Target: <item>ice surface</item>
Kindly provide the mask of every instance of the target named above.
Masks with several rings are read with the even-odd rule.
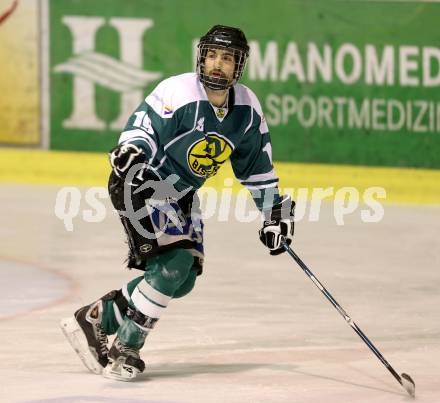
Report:
[[[0,280],[2,285],[0,331],[0,402],[151,402],[172,403],[183,402],[270,403],[274,402],[341,403],[371,402],[380,403],[407,402],[410,397],[288,256],[270,257],[257,240],[258,223],[218,222],[214,217],[206,222],[206,264],[193,292],[183,299],[172,301],[166,313],[148,339],[142,354],[147,363],[147,370],[138,381],[129,384],[109,380],[87,372],[66,341],[58,327],[59,319],[142,273],[122,269],[125,256],[124,234],[116,216],[110,210],[102,223],[85,223],[79,218],[74,219],[74,232],[68,232],[54,214],[56,187],[3,185],[0,189]],[[440,402],[440,251],[438,239],[440,227],[440,207],[418,207],[386,206],[383,222],[364,224],[358,211],[347,218],[345,226],[337,226],[330,205],[325,205],[319,222],[300,221],[296,227],[295,250],[397,371],[409,373],[417,385],[417,402]]]

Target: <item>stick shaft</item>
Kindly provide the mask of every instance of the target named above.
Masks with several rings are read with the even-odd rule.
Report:
[[[288,245],[284,242],[283,247],[288,253],[296,262],[306,274],[332,304],[340,314],[359,336],[382,363],[390,372],[398,382],[402,385],[402,380],[400,376],[393,368],[374,345],[363,332],[356,324],[346,312],[338,303],[329,292],[315,276],[305,264]]]

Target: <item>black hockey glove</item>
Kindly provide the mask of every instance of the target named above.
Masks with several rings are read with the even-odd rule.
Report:
[[[124,179],[127,175],[129,171],[132,166],[146,161],[146,156],[143,150],[137,145],[128,143],[128,144],[119,145],[110,151],[109,156],[110,163],[114,172],[119,178]]]
[[[270,249],[270,255],[277,255],[282,253],[286,250],[280,245],[283,238],[285,239],[287,244],[291,244],[294,231],[294,214],[295,202],[291,200],[290,195],[284,195],[279,204],[273,206],[272,210],[265,213],[265,220],[263,224],[263,228],[259,231],[259,236],[262,243]]]

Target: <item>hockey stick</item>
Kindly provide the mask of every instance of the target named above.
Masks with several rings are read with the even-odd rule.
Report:
[[[394,377],[408,393],[410,396],[415,397],[415,383],[409,375],[405,373],[399,375],[382,355],[379,351],[350,317],[321,283],[313,274],[305,264],[285,242],[282,242],[282,246],[301,268],[332,304],[340,314],[359,336],[382,363],[391,373]]]

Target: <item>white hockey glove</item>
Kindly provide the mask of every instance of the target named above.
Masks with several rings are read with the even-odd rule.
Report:
[[[110,151],[109,156],[110,163],[114,172],[119,178],[124,179],[132,166],[146,161],[146,156],[143,150],[137,145],[128,143],[128,144],[119,145]]]
[[[259,232],[260,239],[263,244],[270,249],[270,255],[277,255],[282,253],[286,250],[281,245],[282,240],[285,239],[287,244],[291,244],[294,231],[294,214],[295,202],[291,200],[290,195],[285,195],[280,202],[272,207],[271,211],[265,212],[265,219],[263,223],[263,227]]]

